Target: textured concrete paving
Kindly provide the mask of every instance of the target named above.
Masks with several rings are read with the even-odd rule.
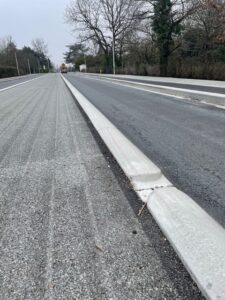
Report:
[[[0,94],[0,191],[0,300],[41,299],[66,299],[119,299],[202,299],[199,291],[176,256],[174,252],[147,211],[138,219],[137,215],[140,203],[123,175],[103,145],[97,146],[98,137],[94,137],[81,113],[59,75],[48,75],[32,82],[4,92]]]
[[[83,76],[68,74],[66,77],[98,108],[131,140],[152,160],[161,168],[163,172],[172,183],[190,196],[223,226],[225,227],[225,161],[224,157],[225,151],[225,110],[210,107],[189,101],[179,100],[173,98],[134,89],[96,79],[89,79]]]

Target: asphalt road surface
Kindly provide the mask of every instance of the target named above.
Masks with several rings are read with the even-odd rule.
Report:
[[[146,210],[140,219],[137,216],[141,203],[107,151],[88,126],[74,100],[59,75],[53,74],[0,93],[0,248],[0,300],[36,300],[51,299],[66,300],[111,299],[115,300],[140,299],[188,299],[203,299],[200,293],[167,241],[150,215]]]
[[[134,89],[119,85],[113,84],[108,81],[90,78],[81,75],[71,74],[66,74],[66,78],[81,92],[126,135],[135,144],[152,160],[158,165],[173,184],[191,197],[223,226],[225,227],[225,110],[220,109],[193,102],[186,100],[178,100],[172,97],[168,97]]]
[[[190,89],[190,90],[206,92],[224,94],[225,96],[225,88],[216,86],[216,87],[204,85],[198,85],[198,84],[196,79],[196,84],[180,83],[173,82],[152,80],[143,78],[144,79],[134,78],[134,79],[127,77],[121,77],[123,78],[116,76],[107,76],[105,77],[110,78],[118,80],[123,80],[133,82],[137,82],[141,83],[150,84],[154,85],[171,87],[185,89]]]
[[[0,90],[17,84],[30,80],[34,78],[40,77],[42,75],[36,74],[30,74],[32,75],[23,76],[12,78],[6,79],[8,78],[0,79]]]

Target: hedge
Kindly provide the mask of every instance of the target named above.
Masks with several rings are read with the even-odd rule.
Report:
[[[17,69],[15,67],[7,66],[0,66],[0,78],[10,77],[17,76]]]

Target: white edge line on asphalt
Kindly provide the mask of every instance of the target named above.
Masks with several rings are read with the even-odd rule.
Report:
[[[200,103],[206,105],[206,106],[210,106],[225,110],[225,106],[216,104],[208,103],[202,100],[201,99]]]
[[[134,84],[142,86],[158,88],[167,89],[167,90],[184,92],[187,93],[203,95],[207,96],[211,96],[224,99],[225,95],[225,94],[216,93],[200,91],[196,90],[185,89],[177,87],[178,88],[174,87],[152,84],[144,83],[140,82],[132,81],[121,79],[116,79],[109,77],[104,77],[106,76],[100,77],[99,75],[99,79],[103,79],[102,78],[112,81],[123,82],[130,84]],[[91,75],[94,77],[98,77],[98,75]],[[180,98],[184,98],[182,97],[180,96]],[[86,76],[91,76],[89,75],[88,75]],[[170,93],[169,95],[171,95]],[[178,97],[177,95],[176,97]]]
[[[152,91],[144,88],[142,87],[137,87],[126,84],[124,84],[122,80],[111,79],[115,82],[111,82],[109,78],[104,78],[106,77],[100,78],[96,78],[93,76],[86,75],[84,76],[90,78],[88,79],[103,81],[112,83],[112,84],[124,86],[135,89],[140,90],[151,93],[158,94],[165,96],[171,97],[174,98],[182,99],[186,99],[190,100],[189,98],[175,95],[164,93],[156,91]],[[130,81],[129,83],[131,83]],[[134,84],[136,84],[135,82]]]
[[[30,74],[26,75],[16,76],[12,77],[0,78],[0,83],[3,82],[12,81],[21,79],[25,78],[24,79],[31,76]],[[39,75],[39,73],[33,73],[35,74],[31,74],[34,75]]]
[[[156,166],[109,121],[100,111],[63,76],[61,76],[72,94],[81,106],[89,118],[103,140],[127,176],[131,181],[135,190],[142,200],[147,203],[148,208],[163,232],[177,253],[192,277],[206,298],[212,300],[225,299],[225,230],[210,216],[188,196],[174,187],[163,175],[158,167]]]
[[[169,77],[159,77],[155,76],[151,77],[142,75],[143,76],[137,75],[127,75],[115,74],[117,75],[110,74],[90,73],[89,74],[88,72],[84,74],[98,76],[116,78],[114,79],[120,78],[125,80],[134,79],[141,80],[145,80],[147,84],[147,82],[157,82],[166,83],[164,84],[171,83],[186,84],[194,86],[214,87],[221,88],[225,88],[225,82],[223,81],[214,80],[194,79],[183,78]]]
[[[173,95],[174,94],[161,93],[163,92],[149,90],[142,87],[137,87],[122,83],[123,81],[121,80],[111,79],[115,81],[113,82],[110,81],[111,78],[108,78],[108,79],[104,77],[102,78],[96,78],[97,76],[96,74],[96,77],[91,75],[85,75],[88,79],[102,81],[109,82],[113,84],[127,87],[143,91],[150,93],[157,94],[169,97],[175,98],[181,100],[186,100],[191,101],[191,104],[202,104],[206,106],[210,106],[225,110],[225,106],[217,104],[207,102],[203,100],[196,100],[192,99],[189,97]],[[225,98],[225,94],[222,98],[222,99]],[[162,86],[155,86],[160,88]],[[163,88],[168,88],[165,86],[163,86]],[[180,89],[178,88],[177,90],[179,91]],[[136,83],[134,84],[138,84],[140,83]],[[192,90],[188,90],[186,91],[190,91]],[[149,85],[147,84],[146,84],[147,86]],[[128,82],[131,83],[133,82]]]
[[[26,81],[13,85],[2,89],[0,89],[0,93],[1,92],[8,90],[12,88],[14,88],[21,85],[28,83],[37,79],[38,79],[42,78],[42,74],[41,76],[36,77]]]

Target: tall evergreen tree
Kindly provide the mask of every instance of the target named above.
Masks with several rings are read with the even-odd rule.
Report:
[[[157,48],[158,46],[160,65],[160,76],[167,76],[168,66],[168,61],[169,57],[174,50],[179,46],[174,43],[175,37],[181,33],[182,27],[182,23],[187,16],[194,12],[196,5],[189,6],[185,5],[183,1],[178,1],[164,0],[153,0],[151,2],[153,6],[152,27],[155,37]]]

